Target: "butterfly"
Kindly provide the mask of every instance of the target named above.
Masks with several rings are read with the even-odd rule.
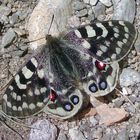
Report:
[[[80,26],[76,28],[72,29],[65,34],[61,35],[57,37],[54,37],[49,34],[46,37],[47,42],[40,50],[33,54],[30,58],[18,72],[15,76],[11,81],[4,94],[2,100],[2,111],[9,116],[18,117],[26,117],[37,113],[43,110],[48,113],[52,115],[62,119],[66,119],[72,117],[78,113],[88,101],[88,97],[92,95],[96,97],[103,96],[109,94],[115,87],[117,82],[119,69],[118,61],[122,60],[128,53],[131,48],[136,37],[136,31],[133,24],[126,21],[116,21],[110,21],[96,22],[86,25]]]

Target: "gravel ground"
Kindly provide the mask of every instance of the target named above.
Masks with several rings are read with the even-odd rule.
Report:
[[[133,48],[127,57],[124,61],[127,60],[127,63],[121,62],[121,69],[118,88],[122,91],[125,96],[121,95],[116,91],[113,92],[113,95],[107,95],[104,99],[111,107],[120,108],[124,108],[127,113],[127,117],[123,121],[110,125],[100,124],[100,117],[98,113],[97,114],[92,112],[89,117],[75,118],[68,121],[59,121],[55,119],[50,118],[50,116],[43,113],[39,114],[36,116],[28,118],[22,121],[23,125],[29,126],[34,124],[32,127],[40,126],[41,128],[45,128],[41,132],[37,132],[21,125],[13,123],[10,121],[7,122],[10,126],[23,136],[25,140],[56,140],[99,140],[136,140],[140,139],[140,76],[140,0],[136,0],[136,6],[132,8],[132,4],[125,5],[124,6],[125,1],[130,1],[128,0],[120,0],[124,1],[120,7],[131,9],[127,14],[127,10],[123,13],[119,15],[116,14],[116,9],[120,12],[118,7],[113,9],[116,5],[117,0],[113,0],[113,4],[110,0],[82,0],[73,0],[72,10],[74,15],[78,17],[80,23],[87,23],[92,20],[100,20],[100,21],[112,19],[119,19],[128,18],[131,23],[134,17],[134,24],[138,31],[138,38],[135,43]],[[0,3],[0,56],[0,89],[15,75],[19,68],[31,54],[32,50],[29,48],[27,43],[28,39],[28,32],[26,28],[26,25],[31,14],[38,1],[34,0],[27,1],[25,0],[20,1],[12,0],[1,0]],[[0,123],[0,140],[21,140],[20,136],[13,132],[9,129]],[[1,97],[5,90],[0,91],[0,97]],[[131,0],[132,3],[135,1]],[[136,10],[136,14],[134,13]],[[41,126],[43,125],[46,127]]]

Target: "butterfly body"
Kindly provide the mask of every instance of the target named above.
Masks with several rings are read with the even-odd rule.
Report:
[[[79,27],[70,31],[64,36],[54,37],[48,34],[46,38],[47,42],[41,50],[32,56],[26,64],[22,67],[14,78],[9,85],[3,97],[2,109],[7,115],[21,117],[29,116],[34,114],[40,111],[44,108],[45,112],[48,112],[53,115],[63,119],[66,119],[71,117],[78,113],[88,102],[88,96],[93,95],[97,97],[99,96],[103,96],[111,92],[115,87],[117,82],[119,69],[118,61],[122,59],[129,51],[134,40],[136,35],[136,32],[134,26],[128,22],[120,21],[106,21],[101,23],[99,22]]]

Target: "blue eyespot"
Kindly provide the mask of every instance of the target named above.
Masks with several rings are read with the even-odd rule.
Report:
[[[97,85],[94,83],[93,83],[89,86],[89,90],[94,93],[97,91],[98,91]]]
[[[64,104],[64,109],[67,111],[71,111],[73,109],[73,105],[72,107],[71,103],[68,102]]]
[[[101,90],[105,90],[107,87],[107,82],[103,80],[104,81],[100,81],[99,84],[99,89]]]
[[[72,103],[75,105],[79,103],[79,97],[75,95],[74,94],[71,98]]]

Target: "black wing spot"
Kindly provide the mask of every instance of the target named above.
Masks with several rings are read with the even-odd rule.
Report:
[[[94,83],[93,83],[89,85],[89,89],[92,93],[96,93],[94,92],[98,91],[98,88],[96,84]]]
[[[81,34],[83,38],[87,38],[88,37],[87,30],[83,27],[81,28],[78,29],[78,30]]]
[[[66,111],[71,111],[73,108],[72,104],[68,102],[66,102],[63,106]]]
[[[79,103],[79,97],[77,95],[73,95],[71,98],[72,103],[75,105]]]
[[[34,65],[31,61],[32,60],[28,61],[28,64],[27,62],[26,66],[30,71],[35,72],[36,71],[36,67]]]
[[[107,87],[107,82],[103,80],[102,79],[99,83],[99,89],[101,90],[105,90]]]

